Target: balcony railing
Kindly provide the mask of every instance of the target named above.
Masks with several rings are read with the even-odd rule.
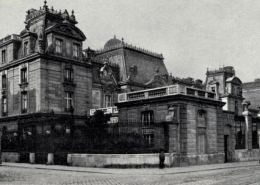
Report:
[[[73,83],[74,80],[72,79],[74,78],[64,77],[64,82],[67,83]]]
[[[184,95],[197,97],[207,99],[212,99],[217,100],[216,98],[216,94],[215,92],[207,91],[195,88],[182,85],[171,85],[173,86],[168,86],[157,88],[139,91],[132,92],[128,93],[123,93],[118,95],[118,102],[136,101],[137,100],[150,99],[158,97],[170,96],[175,95],[181,94]]]

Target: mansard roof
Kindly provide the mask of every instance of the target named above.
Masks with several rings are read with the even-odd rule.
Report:
[[[59,24],[58,24],[51,26],[50,27],[46,29],[46,33],[50,32],[54,32],[59,34],[71,37],[82,41],[86,40],[86,38],[83,32],[75,26],[71,24],[67,23],[61,23]]]

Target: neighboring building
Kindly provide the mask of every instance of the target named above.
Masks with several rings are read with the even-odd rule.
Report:
[[[249,111],[249,102],[242,103],[243,99],[242,94],[242,83],[239,78],[235,77],[235,72],[233,67],[225,67],[218,70],[207,71],[206,83],[204,89],[191,87],[190,82],[177,80],[178,84],[176,84],[176,78],[172,78],[175,85],[141,91],[119,94],[119,100],[117,104],[119,113],[119,121],[126,119],[135,118],[140,120],[138,124],[142,124],[143,128],[153,130],[149,133],[154,141],[154,147],[158,148],[162,147],[170,153],[172,153],[172,166],[179,166],[220,163],[226,162],[254,160],[259,159],[259,136],[257,131],[259,126],[259,118],[256,117],[257,111],[253,111],[253,116]],[[158,122],[162,125],[167,125],[166,129],[158,133],[154,129],[154,122]]]
[[[242,84],[243,92],[243,96],[246,100],[250,101],[252,105],[251,106],[252,109],[258,109],[258,107],[260,104],[260,80],[258,79],[257,78],[254,82],[250,82],[244,83]]]

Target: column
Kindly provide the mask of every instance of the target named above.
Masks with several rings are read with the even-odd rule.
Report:
[[[246,144],[245,148],[248,150],[251,150],[252,148],[252,142],[249,142],[252,140],[249,138],[252,138],[248,135],[250,134],[249,129],[250,131],[249,127],[252,123],[251,114],[248,109],[251,104],[249,101],[247,101],[243,103],[244,108],[244,112],[242,114],[245,118],[245,146]]]

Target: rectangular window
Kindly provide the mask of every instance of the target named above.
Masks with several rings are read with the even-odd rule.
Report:
[[[72,71],[71,69],[65,69],[65,82],[72,83],[73,82]]]
[[[21,83],[27,83],[27,68],[23,68],[22,70],[21,68]]]
[[[6,86],[7,82],[6,75],[4,75],[6,74],[2,75],[2,89],[5,89],[7,85]]]
[[[205,134],[198,134],[198,154],[205,154],[206,152],[205,138]]]
[[[28,49],[29,51],[28,46],[28,42],[24,42],[24,54],[25,56],[29,54],[29,52]]]
[[[57,54],[61,54],[62,52],[62,40],[60,39],[56,39],[55,44],[56,52]]]
[[[141,116],[142,126],[152,126],[154,123],[154,118],[153,111],[145,111],[141,113]]]
[[[2,50],[2,63],[5,63],[6,61],[6,51],[4,50]]]
[[[112,100],[111,95],[105,95],[105,107],[111,107],[112,105]]]
[[[70,112],[71,108],[73,108],[73,93],[71,92],[65,92],[65,101],[66,103],[65,112]]]
[[[211,91],[214,92],[215,92],[215,87],[211,87]]]
[[[2,107],[3,111],[2,109],[2,115],[5,116],[7,115],[7,99],[8,98],[4,97],[2,99]]]
[[[22,105],[21,109],[22,107],[22,113],[27,113],[28,103],[27,94],[26,90],[25,92],[22,92],[21,103],[22,101],[21,107]]]
[[[236,142],[235,149],[245,149],[245,123],[240,121],[236,121],[235,128],[235,132]]]
[[[153,111],[145,111],[141,113],[141,120],[143,128],[142,129],[142,134],[144,139],[148,142],[149,146],[155,145],[154,144],[154,128],[150,126],[153,126],[154,124],[154,118]]]
[[[258,123],[254,122],[252,124],[252,148],[254,149],[258,149],[259,147],[258,133],[257,129],[258,131]]]
[[[73,43],[73,57],[75,58],[79,58],[79,54],[80,46],[81,45]]]
[[[238,114],[239,109],[238,108],[238,103],[239,102],[235,101],[235,114]]]

